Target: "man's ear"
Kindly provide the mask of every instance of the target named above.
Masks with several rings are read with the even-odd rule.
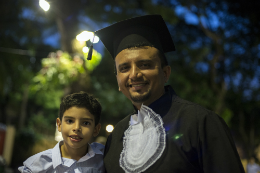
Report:
[[[99,123],[95,126],[93,134],[93,137],[96,137],[99,133],[101,128],[101,124]]]
[[[117,90],[121,91],[120,87],[119,86],[118,79],[118,75],[116,75],[117,83],[118,83],[118,87],[119,89]]]
[[[58,129],[58,131],[61,132],[61,123],[62,123],[59,117],[58,119],[57,117],[56,122]]]
[[[165,80],[165,83],[168,81],[171,73],[171,68],[168,64],[167,66],[163,67],[163,71]]]

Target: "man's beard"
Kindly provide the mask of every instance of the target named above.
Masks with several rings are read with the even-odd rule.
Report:
[[[138,103],[142,103],[149,99],[151,95],[151,91],[149,89],[148,92],[144,94],[140,95],[142,94],[135,96],[134,96],[130,94],[130,97],[132,101]]]

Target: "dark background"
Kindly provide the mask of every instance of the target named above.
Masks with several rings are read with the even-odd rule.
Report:
[[[92,69],[86,67],[89,62],[84,60],[84,53],[79,49],[75,48],[75,37],[84,30],[94,31],[121,20],[147,14],[160,14],[164,18],[176,47],[176,51],[166,54],[172,68],[172,72],[169,83],[180,97],[202,105],[220,115],[229,126],[242,159],[246,159],[254,153],[260,142],[260,30],[260,1],[254,0],[210,0],[117,0],[49,0],[50,10],[46,12],[41,9],[37,0],[11,0],[0,2],[0,122],[3,126],[13,126],[16,130],[11,162],[8,166],[16,170],[26,158],[35,153],[52,147],[56,144],[54,140],[55,126],[60,100],[63,96],[74,92],[85,91],[92,94],[99,99],[103,107],[101,122],[102,128],[100,135],[106,137],[109,133],[105,131],[106,125],[110,124],[114,125],[133,109],[132,105],[118,89],[112,59],[100,41],[94,48],[100,53],[101,61],[92,61],[97,64]],[[62,66],[60,60],[65,57],[67,65]]]

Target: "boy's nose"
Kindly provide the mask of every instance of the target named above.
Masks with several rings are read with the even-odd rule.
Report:
[[[81,128],[79,124],[76,124],[73,129],[73,132],[80,132],[81,130]]]
[[[75,128],[74,127],[73,132],[81,132],[81,128]]]
[[[80,132],[81,130],[81,128],[74,128],[73,131],[76,132]]]

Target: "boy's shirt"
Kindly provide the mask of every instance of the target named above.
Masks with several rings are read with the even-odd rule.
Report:
[[[82,173],[80,172],[89,173],[103,173],[105,169],[104,168],[103,159],[104,145],[97,143],[87,144],[89,145],[88,149],[88,153],[79,160],[78,161],[71,159],[61,157],[60,147],[63,143],[63,141],[60,141],[60,142],[56,144],[54,148],[52,149],[47,150],[34,155],[29,158],[24,162],[24,166],[19,167],[18,170],[23,173],[41,173],[45,172],[52,173]]]

